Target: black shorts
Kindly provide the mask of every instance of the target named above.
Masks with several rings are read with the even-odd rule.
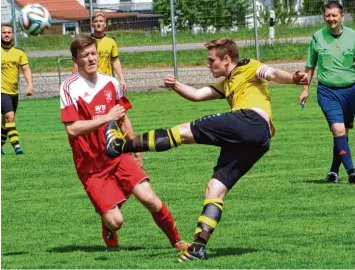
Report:
[[[212,115],[203,117],[191,123],[190,127],[196,143],[201,144],[213,145],[221,147],[220,155],[217,164],[214,168],[214,172],[213,177],[221,182],[229,189],[247,172],[251,169],[254,164],[269,150],[270,142],[270,132],[268,123],[259,114],[252,110],[240,110],[232,112]]]
[[[8,112],[12,111],[16,112],[18,106],[18,102],[19,96],[18,94],[13,95],[2,93],[1,94],[1,113],[2,115]]]

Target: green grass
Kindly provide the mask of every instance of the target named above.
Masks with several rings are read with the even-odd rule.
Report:
[[[276,136],[272,140],[271,149],[237,185],[231,190],[226,199],[222,219],[208,245],[209,260],[180,264],[176,263],[176,252],[170,248],[167,240],[158,229],[147,211],[133,197],[122,207],[126,223],[119,234],[121,247],[119,251],[106,251],[101,238],[99,221],[75,173],[70,150],[60,117],[58,99],[21,100],[17,116],[17,124],[25,154],[16,157],[7,142],[4,149],[6,154],[2,159],[2,209],[1,214],[2,268],[110,269],[125,268],[194,269],[213,268],[217,269],[246,268],[347,269],[355,268],[355,236],[354,232],[355,214],[354,204],[355,186],[348,186],[345,171],[341,168],[341,182],[337,185],[324,184],[323,180],[329,168],[332,151],[332,139],[326,123],[316,102],[314,88],[304,111],[300,110],[297,101],[300,87],[272,87],[271,89]],[[144,154],[145,169],[149,173],[153,187],[172,211],[183,239],[191,240],[202,205],[203,193],[218,155],[218,148],[198,145],[188,145],[166,152]],[[228,110],[225,100],[196,103],[190,103],[172,92],[150,92],[146,93],[127,93],[135,108],[128,113],[138,133],[160,127],[169,127],[181,122],[190,121],[204,115]],[[353,131],[350,135],[351,150],[355,154],[355,137]]]
[[[155,52],[137,52],[131,53],[127,52],[120,54],[120,60],[124,68],[130,68],[169,67],[173,66],[173,53],[168,51],[159,51]],[[294,61],[305,60],[308,44],[282,44],[282,46],[276,44],[270,45],[260,46],[260,60],[263,62],[274,61]],[[205,48],[200,50],[194,50],[178,51],[177,55],[179,67],[204,66],[207,66],[207,51]],[[29,59],[32,72],[53,72],[57,71],[57,60],[60,59],[68,58],[68,56],[62,56],[58,57],[44,57],[38,58],[30,57]],[[240,47],[240,55],[244,58],[256,58],[256,51],[254,46],[249,47]],[[71,60],[66,60],[60,62],[62,71],[71,71],[73,64]]]
[[[145,31],[135,30],[137,31],[130,31],[108,32],[111,36],[115,37],[120,47],[121,46],[154,45],[171,44],[172,40],[171,33],[165,37],[161,37],[159,31],[155,30]],[[59,35],[57,36],[43,36],[35,37],[31,36],[27,38],[19,38],[19,46],[28,51],[54,50],[54,48],[58,50],[63,49],[67,49],[72,37],[69,35]],[[206,40],[206,41],[222,37],[232,38],[236,40],[254,39],[254,29],[241,28],[236,32],[222,32],[213,34],[209,33],[205,33],[194,35],[189,31],[178,31],[176,38],[178,43],[182,43],[201,42],[201,40]],[[275,35],[277,38],[298,37],[304,36],[309,37],[320,28],[324,26],[323,23],[312,27],[305,27],[301,28],[292,26],[275,26]],[[259,38],[264,39],[268,38],[269,32],[269,27],[263,27],[259,29],[258,34]],[[348,27],[355,28],[355,23],[347,24]]]

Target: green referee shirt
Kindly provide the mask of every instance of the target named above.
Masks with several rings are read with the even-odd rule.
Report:
[[[318,65],[317,74],[318,81],[329,87],[341,87],[350,85],[355,82],[355,31],[350,28],[343,26],[343,32],[337,39],[329,32],[328,27],[326,27],[316,32],[313,36],[309,46],[306,64],[307,67],[313,69]]]

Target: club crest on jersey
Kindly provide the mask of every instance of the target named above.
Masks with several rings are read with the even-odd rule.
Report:
[[[105,98],[107,103],[110,103],[112,100],[112,91],[110,90],[104,90],[104,92]]]

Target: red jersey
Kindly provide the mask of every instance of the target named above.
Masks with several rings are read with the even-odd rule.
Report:
[[[77,72],[64,81],[60,86],[61,120],[62,123],[68,123],[83,120],[89,120],[97,118],[107,114],[114,105],[119,104],[123,106],[127,110],[132,107],[128,99],[124,96],[119,84],[118,80],[113,77],[98,73],[98,79],[96,84],[91,83],[84,78]],[[69,142],[72,149],[74,162],[78,173],[94,173],[102,170],[104,165],[108,166],[115,160],[109,159],[105,153],[105,145],[106,141],[104,135],[106,124],[100,127],[96,130],[84,135],[73,137],[69,135]]]

